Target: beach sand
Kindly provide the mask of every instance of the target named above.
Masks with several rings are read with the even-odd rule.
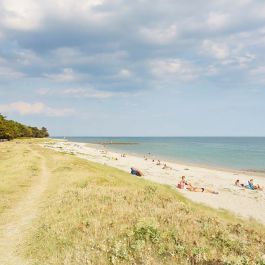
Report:
[[[53,142],[48,142],[42,146],[58,151],[69,153],[77,156],[81,158],[113,167],[129,172],[131,167],[135,167],[141,171],[146,179],[159,183],[169,185],[180,192],[186,197],[198,203],[202,203],[213,208],[228,210],[237,215],[244,218],[251,218],[255,219],[259,222],[265,224],[265,191],[254,191],[238,187],[234,185],[235,179],[240,179],[240,182],[246,184],[250,178],[254,178],[255,182],[265,187],[265,178],[257,175],[248,175],[243,172],[238,172],[227,170],[213,169],[170,162],[161,159],[161,165],[156,165],[157,160],[152,163],[152,158],[144,159],[144,157],[127,154],[125,157],[121,157],[121,153],[114,152],[104,149],[103,146],[81,143],[70,142],[61,140],[57,140]],[[188,181],[194,186],[212,189],[220,193],[216,195],[209,193],[193,192],[177,189],[176,186],[180,179],[184,175]],[[162,169],[165,162],[169,168]]]

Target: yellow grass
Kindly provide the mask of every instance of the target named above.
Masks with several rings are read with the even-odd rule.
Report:
[[[4,212],[15,204],[25,193],[31,185],[36,178],[39,172],[39,159],[37,155],[32,152],[31,145],[22,145],[20,141],[13,141],[15,142],[4,143],[0,143],[0,219],[1,221],[1,216]]]
[[[32,226],[25,241],[19,251],[35,265],[76,265],[95,264],[99,265],[110,264],[141,264],[146,265],[171,264],[265,264],[261,258],[265,253],[265,231],[264,227],[253,222],[243,221],[226,212],[216,211],[203,206],[192,203],[169,187],[152,183],[132,176],[119,170],[79,159],[74,156],[44,149],[34,144],[31,148],[39,152],[45,158],[51,175],[49,184],[39,216]],[[20,144],[21,151],[28,149],[27,144]],[[6,159],[15,162],[15,158],[10,155]]]

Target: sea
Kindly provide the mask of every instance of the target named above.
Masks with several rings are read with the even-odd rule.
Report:
[[[110,150],[119,152],[151,157],[155,159],[166,160],[196,165],[231,169],[265,173],[265,137],[64,137],[69,141],[85,143],[101,144]],[[62,137],[54,137],[58,139]]]

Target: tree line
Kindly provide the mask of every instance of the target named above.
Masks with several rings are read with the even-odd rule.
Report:
[[[50,135],[45,127],[43,127],[40,130],[36,127],[31,127],[12,120],[7,120],[6,117],[0,114],[0,139],[4,139],[11,140],[16,138],[27,137],[42,138],[47,137]]]

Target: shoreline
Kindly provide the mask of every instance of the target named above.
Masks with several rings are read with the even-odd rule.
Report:
[[[77,142],[66,139],[56,138],[50,138],[51,140],[66,141],[75,143],[86,144],[89,146],[94,147],[98,147],[102,149],[106,148],[109,152],[118,153],[125,153],[129,154],[133,156],[141,157],[146,156],[151,156],[153,160],[154,159],[157,160],[164,161],[167,163],[174,163],[179,164],[185,166],[195,167],[206,168],[210,170],[215,170],[227,172],[227,171],[232,172],[235,174],[246,174],[255,176],[264,177],[265,179],[265,170],[259,169],[252,169],[250,168],[246,169],[232,168],[234,167],[214,165],[199,163],[186,161],[168,157],[161,155],[155,155],[153,154],[149,155],[146,153],[139,153],[131,151],[119,149],[111,149],[110,146],[114,146],[117,144],[115,143],[104,143],[98,142],[100,143],[81,142]],[[123,144],[128,146],[128,143]],[[118,146],[121,143],[117,143]],[[134,144],[139,144],[137,143],[131,143]]]
[[[54,140],[54,143],[48,142],[42,146],[58,151],[65,152],[77,156],[81,158],[105,165],[120,169],[129,173],[131,167],[136,167],[144,173],[145,178],[157,183],[169,185],[175,189],[182,175],[186,176],[188,182],[190,182],[195,186],[214,190],[220,193],[217,195],[203,192],[190,192],[186,190],[177,190],[187,198],[198,203],[202,203],[213,208],[224,209],[229,211],[241,217],[248,218],[253,218],[265,225],[265,191],[252,191],[244,188],[236,187],[234,183],[236,179],[240,179],[241,182],[246,183],[250,178],[254,178],[255,182],[265,187],[265,178],[255,173],[254,175],[244,172],[239,172],[231,170],[227,170],[213,169],[209,168],[177,163],[163,160],[159,167],[150,158],[145,160],[143,156],[137,156],[126,153],[126,157],[120,157],[123,152],[117,153],[105,148],[103,150],[102,146],[88,143],[81,143],[58,140]],[[162,169],[164,162],[172,169]]]
[[[214,166],[203,164],[195,163],[184,161],[179,160],[161,156],[159,158],[158,155],[151,155],[152,158],[147,158],[149,159],[153,159],[157,160],[164,161],[167,163],[173,163],[178,164],[183,166],[196,167],[202,168],[205,169],[222,171],[227,172],[232,172],[235,174],[246,174],[253,175],[265,178],[265,171],[261,170],[249,169],[238,169],[214,165]],[[88,145],[89,147],[102,149],[107,148],[108,152],[119,153],[126,153],[132,156],[140,157],[147,156],[148,156],[148,154],[144,154],[132,152],[124,150],[113,150],[108,148],[108,145],[104,146],[103,144],[99,143],[85,143],[68,141],[68,142],[84,144]],[[60,142],[60,139],[56,139],[59,140]]]

